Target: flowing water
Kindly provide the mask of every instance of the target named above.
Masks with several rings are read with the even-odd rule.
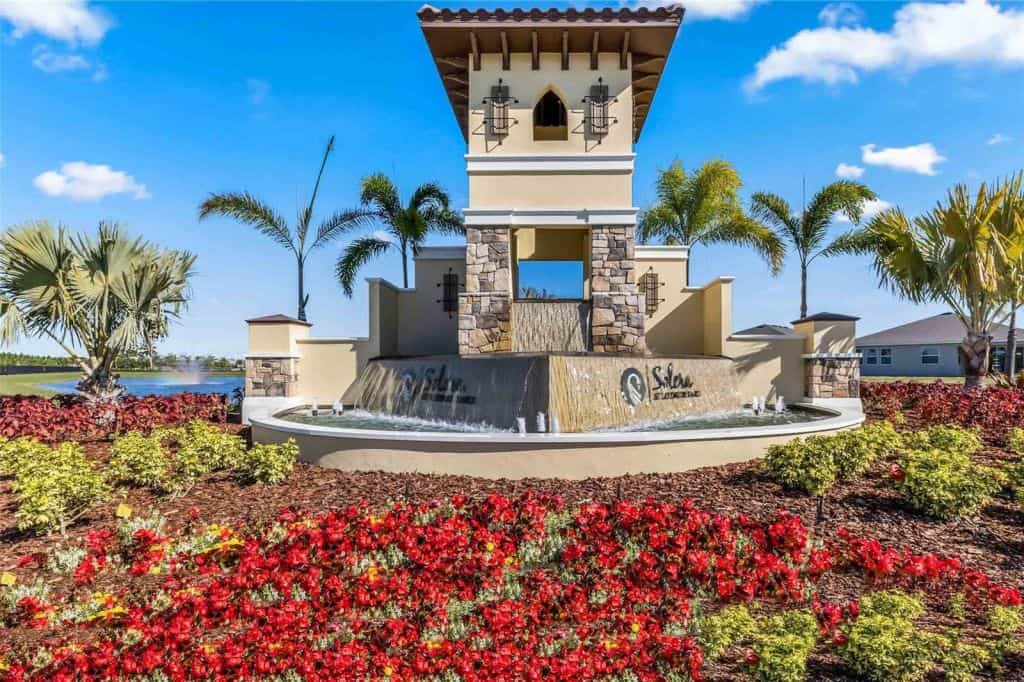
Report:
[[[682,418],[733,412],[742,408],[735,365],[731,359],[715,357],[647,357],[595,354],[545,353],[477,356],[443,356],[409,359],[379,359],[370,362],[343,397],[343,403],[372,414],[455,424],[486,424],[501,430],[515,429],[517,418],[523,418],[530,430],[537,430],[537,413],[544,413],[546,424],[557,422],[565,433],[619,428],[632,424],[668,422]]]

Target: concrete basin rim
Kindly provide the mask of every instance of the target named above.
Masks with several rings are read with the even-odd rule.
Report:
[[[753,438],[794,437],[855,427],[863,423],[866,417],[861,410],[843,406],[827,406],[800,402],[793,405],[809,410],[828,413],[833,416],[811,422],[709,429],[616,432],[612,431],[547,434],[528,433],[524,435],[508,432],[464,432],[395,431],[322,426],[285,421],[276,415],[296,408],[292,407],[277,412],[251,415],[250,420],[253,426],[297,436],[329,437],[339,439],[392,441],[397,442],[466,443],[504,445],[552,445],[599,444],[617,445],[640,443],[735,440]]]

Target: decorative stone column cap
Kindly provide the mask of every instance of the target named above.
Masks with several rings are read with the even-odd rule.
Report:
[[[864,355],[861,353],[807,353],[800,356],[804,359],[820,359],[824,360],[831,359],[859,359]]]
[[[244,356],[245,359],[299,359],[301,355],[295,354],[276,352],[265,352],[263,353],[251,353]]]
[[[842,321],[855,322],[859,320],[859,317],[835,313],[824,312],[804,317],[797,320],[792,321],[791,324],[798,324],[808,322],[821,322]]]
[[[244,320],[248,324],[295,324],[309,327],[313,326],[312,323],[294,318],[281,314],[276,314]]]

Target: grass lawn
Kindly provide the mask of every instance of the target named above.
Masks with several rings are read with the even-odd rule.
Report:
[[[39,384],[49,384],[58,383],[77,378],[80,374],[76,372],[58,372],[56,373],[47,373],[12,375],[0,375],[0,395],[14,395],[18,394],[33,395],[54,395],[53,391],[42,388]],[[122,377],[141,377],[172,376],[172,372],[131,372],[127,371],[121,373]],[[212,372],[207,376],[241,376],[241,373],[223,372]]]
[[[949,376],[936,377],[932,376],[918,376],[914,377],[898,376],[862,376],[861,380],[867,382],[891,383],[896,382],[919,383],[933,383],[937,381],[950,384],[964,384],[964,377],[960,376],[953,377]]]

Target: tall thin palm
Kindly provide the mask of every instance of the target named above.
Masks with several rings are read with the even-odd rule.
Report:
[[[864,201],[877,198],[875,193],[862,184],[850,181],[837,181],[824,187],[815,194],[810,203],[799,215],[793,213],[788,203],[777,195],[765,192],[755,193],[752,197],[752,212],[754,216],[772,226],[779,237],[791,245],[799,258],[801,284],[800,318],[807,317],[807,290],[808,270],[811,263],[820,256],[826,257],[833,255],[830,246],[824,246],[830,225],[837,215],[842,214],[856,224],[860,221],[863,211]]]
[[[725,243],[748,246],[754,249],[766,259],[774,275],[780,269],[784,255],[784,246],[777,236],[768,228],[744,212],[738,193],[742,183],[736,170],[727,161],[713,160],[705,163],[692,174],[688,174],[678,161],[659,173],[656,185],[657,203],[639,217],[638,236],[642,243],[660,240],[669,245],[683,245],[691,248],[698,244]],[[690,260],[687,259],[686,274],[688,286],[690,282]]]
[[[5,231],[0,238],[0,345],[12,344],[23,336],[48,338],[59,345],[82,369],[83,376],[78,388],[86,397],[97,402],[115,401],[123,391],[112,369],[119,355],[137,350],[152,355],[155,342],[167,335],[170,320],[179,316],[187,303],[195,256],[187,252],[161,249],[144,241],[127,237],[116,224],[101,223],[96,236],[70,236],[64,227],[53,228],[47,221],[36,221]]]
[[[1009,308],[1009,316],[1005,364],[1003,368],[1009,378],[1013,379],[1018,369],[1016,362],[1016,349],[1017,343],[1016,332],[1017,310],[1024,298],[1024,170],[1004,181],[1001,188],[1004,194],[1003,199],[993,218],[993,223],[1004,240],[1004,264],[1002,269]]]
[[[199,219],[203,220],[212,215],[228,216],[251,226],[292,252],[296,260],[298,285],[297,289],[298,297],[297,318],[305,321],[309,297],[304,288],[304,268],[307,260],[312,252],[323,247],[348,230],[363,223],[366,218],[364,211],[350,210],[336,212],[319,223],[309,242],[314,207],[327,159],[334,147],[334,135],[328,141],[308,205],[299,210],[294,231],[292,231],[284,217],[266,204],[247,192],[212,194],[199,206]]]
[[[861,253],[870,255],[881,284],[903,298],[916,303],[943,301],[966,327],[966,335],[959,348],[968,388],[980,386],[987,372],[992,327],[1006,317],[1006,293],[1003,269],[1006,241],[993,224],[993,219],[1004,197],[1004,190],[992,192],[983,184],[973,197],[965,185],[956,185],[948,194],[947,200],[928,212],[911,220],[899,209],[890,209],[879,214],[864,228],[852,231],[836,240],[832,250],[841,253]]]
[[[430,233],[463,234],[464,228],[460,215],[449,207],[449,195],[440,185],[430,182],[419,185],[403,207],[395,184],[383,173],[375,173],[363,179],[360,192],[361,208],[356,210],[381,226],[383,230],[350,242],[336,262],[336,275],[346,295],[352,296],[354,283],[360,269],[370,260],[392,249],[397,249],[401,256],[404,287],[408,288],[408,260],[410,252],[415,255]]]

